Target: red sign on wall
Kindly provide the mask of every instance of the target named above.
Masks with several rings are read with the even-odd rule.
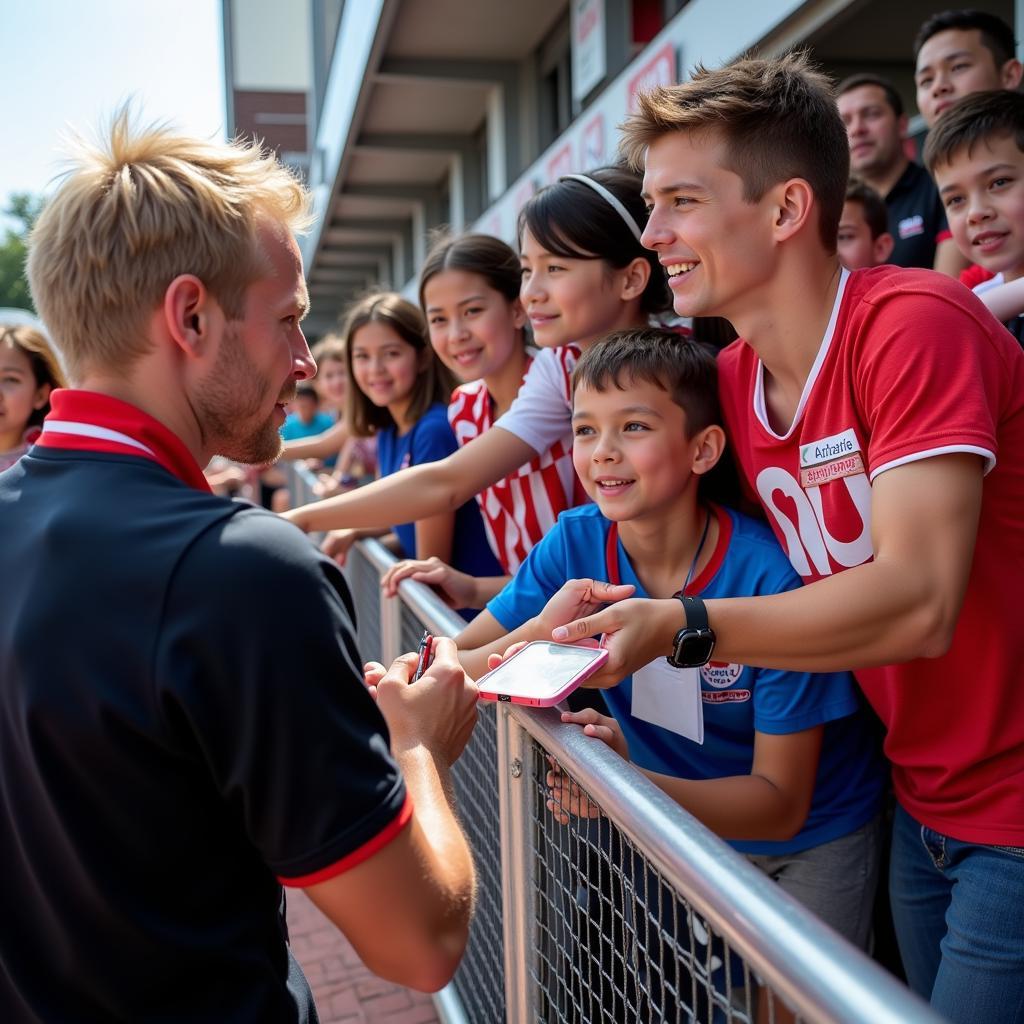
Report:
[[[675,84],[677,79],[676,54],[673,43],[664,43],[637,72],[629,81],[627,95],[627,109],[631,114],[636,108],[636,98],[639,93],[649,91],[655,87]]]
[[[599,113],[583,128],[582,137],[582,170],[592,169],[605,163],[605,119],[603,114]]]
[[[549,183],[554,181],[561,176],[574,172],[571,143],[567,142],[564,146],[559,149],[550,159],[547,166],[547,179]]]

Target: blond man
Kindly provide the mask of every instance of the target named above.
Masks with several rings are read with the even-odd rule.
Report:
[[[434,990],[447,982],[463,950],[473,898],[473,862],[449,799],[448,773],[475,721],[475,691],[443,640],[431,671],[410,688],[408,658],[376,674],[376,707],[358,669],[349,595],[340,574],[295,528],[265,511],[210,495],[200,468],[215,454],[260,464],[278,455],[284,404],[315,370],[300,324],[309,302],[294,233],[308,221],[308,194],[282,166],[252,146],[197,143],[162,128],[136,132],[122,112],[102,148],[84,148],[35,227],[28,269],[35,301],[67,366],[72,388],[56,391],[40,442],[0,482],[0,586],[0,856],[3,866],[0,1002],[11,1019],[72,1020],[306,1021],[316,1018],[309,990],[286,945],[280,885],[303,888],[376,972],[409,985]]]
[[[890,892],[900,947],[911,985],[952,1021],[1018,1022],[1024,1002],[1024,706],[1020,698],[1020,667],[1024,662],[1024,614],[1018,593],[1024,567],[1024,352],[972,295],[940,273],[883,266],[851,272],[838,263],[836,236],[847,183],[848,145],[829,84],[797,54],[777,60],[741,60],[645,96],[623,130],[626,156],[645,167],[644,189],[652,210],[642,241],[660,254],[679,315],[726,317],[741,336],[719,359],[723,419],[741,472],[806,586],[784,595],[711,601],[625,601],[554,630],[554,640],[604,634],[610,656],[599,682],[606,686],[660,655],[683,668],[714,661],[822,672],[850,667],[885,726],[897,803]]]

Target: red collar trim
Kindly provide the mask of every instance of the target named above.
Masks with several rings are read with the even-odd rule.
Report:
[[[94,392],[71,389],[56,389],[50,395],[51,409],[43,425],[43,431],[36,443],[40,447],[111,453],[147,458],[158,463],[180,480],[193,488],[206,491],[210,489],[202,470],[183,442],[163,424],[135,406],[110,396]]]
[[[715,548],[709,560],[701,572],[691,581],[684,592],[689,595],[698,594],[708,585],[720,569],[729,545],[733,528],[731,517],[717,505],[712,504],[709,509],[715,516],[719,529]],[[606,541],[606,566],[608,582],[614,585],[620,584],[618,530],[617,523],[613,521],[610,525]]]

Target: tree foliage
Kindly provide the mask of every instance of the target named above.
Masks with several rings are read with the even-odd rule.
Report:
[[[28,193],[12,193],[3,212],[9,218],[17,222],[16,226],[6,228],[3,239],[0,243],[0,307],[22,308],[34,312],[25,271],[25,264],[28,236],[43,207],[43,199]]]

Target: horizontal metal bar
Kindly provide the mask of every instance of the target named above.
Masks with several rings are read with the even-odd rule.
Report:
[[[357,545],[377,572],[381,575],[397,561],[394,555],[378,541],[373,539],[367,539],[357,542]]]
[[[453,983],[449,983],[442,989],[432,995],[434,1007],[442,1024],[470,1024],[455,987]]]
[[[849,942],[830,929],[603,743],[586,736],[579,727],[561,723],[558,710],[512,707],[509,712],[594,798],[610,818],[771,987],[808,1020],[830,1024],[938,1024],[942,1021],[926,1004]]]

